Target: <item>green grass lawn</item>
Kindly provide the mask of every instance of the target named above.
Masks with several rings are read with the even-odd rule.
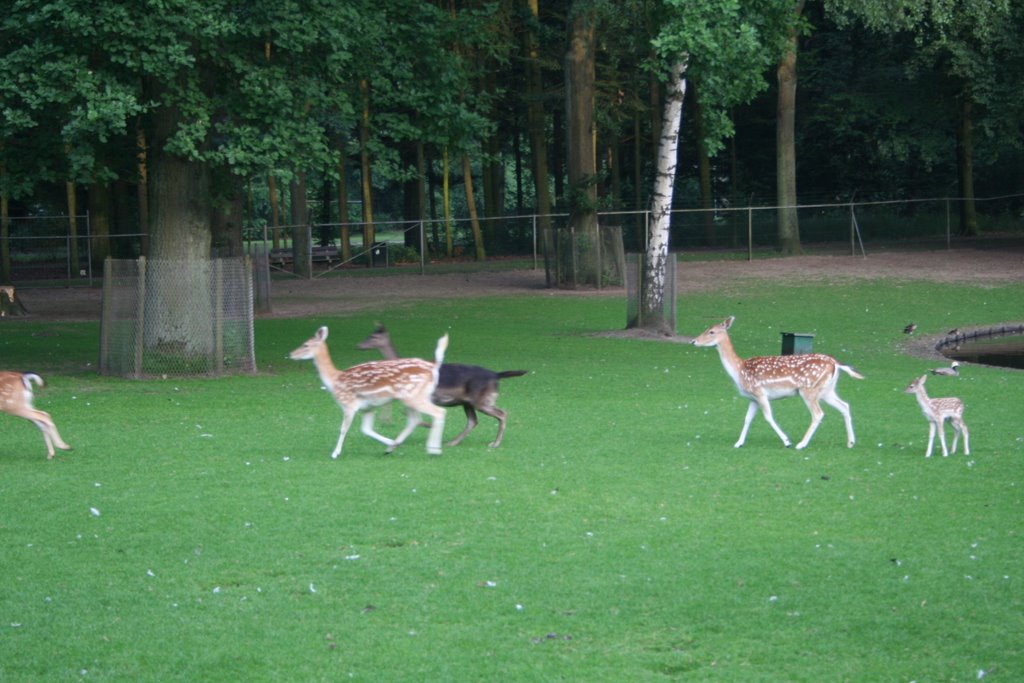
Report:
[[[938,363],[905,354],[902,326],[914,319],[920,335],[1020,318],[1024,286],[982,287],[881,282],[829,287],[776,284],[680,299],[680,333],[694,334],[733,314],[732,339],[743,356],[777,353],[782,330],[815,333],[814,348],[857,368],[867,379],[841,378],[838,393],[851,404],[859,443],[847,450],[842,419],[832,408],[806,451],[787,450],[759,416],[744,447],[734,450],[745,408],[711,348],[596,336],[625,324],[625,300],[602,297],[528,296],[433,302],[343,317],[257,321],[258,375],[220,379],[121,380],[96,376],[98,325],[5,322],[0,337],[3,368],[36,370],[49,382],[36,398],[75,449],[47,463],[40,433],[27,422],[0,415],[0,681],[52,681],[959,681],[1024,679],[1023,372],[975,365],[927,384],[932,396],[957,395],[966,402],[972,454],[924,459],[928,428],[906,384]],[[337,366],[376,358],[354,348],[377,319],[387,324],[401,352],[428,357],[442,332],[452,335],[447,360],[531,372],[503,382],[500,404],[511,414],[503,446],[492,451],[496,423],[487,416],[463,444],[435,458],[425,454],[426,430],[419,430],[393,454],[353,429],[340,459],[330,460],[341,416],[310,364],[285,357],[324,323]],[[801,400],[776,402],[776,419],[796,443],[810,420]],[[460,409],[450,409],[445,434],[451,439],[465,423]],[[380,431],[396,434],[403,419],[398,409]]]

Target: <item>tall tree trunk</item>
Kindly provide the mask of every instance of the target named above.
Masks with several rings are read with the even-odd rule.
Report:
[[[546,258],[550,258],[555,253],[551,222],[552,205],[548,159],[549,152],[547,142],[543,79],[540,63],[538,40],[533,29],[533,23],[528,29],[524,34],[525,50],[527,56],[526,69],[527,126],[529,138],[536,203],[535,210],[538,215],[537,226],[542,242],[542,248]],[[532,17],[536,20],[538,16],[538,0],[526,0]],[[552,286],[549,270],[548,287]]]
[[[630,326],[653,330],[666,334],[674,333],[665,310],[671,215],[671,211],[678,156],[678,141],[687,81],[683,78],[687,65],[685,59],[673,65],[663,115],[657,161],[657,169],[652,198],[651,216],[640,287],[639,320],[629,322]]]
[[[360,121],[360,151],[361,185],[363,232],[363,250],[371,250],[375,239],[375,231],[373,221],[372,181],[372,162],[369,150],[370,128],[370,107],[369,84],[368,80],[362,78],[359,85],[362,104],[362,109]]]
[[[312,265],[310,257],[312,244],[312,237],[310,228],[311,218],[309,214],[306,179],[305,171],[298,171],[290,184],[290,220],[292,227],[294,274],[300,277],[307,278],[312,278]]]
[[[166,140],[176,131],[181,119],[179,111],[172,107],[162,107],[153,112],[153,152],[150,156],[150,227],[152,259],[147,274],[146,327],[145,336],[147,348],[160,347],[168,353],[181,353],[187,357],[194,353],[206,355],[212,342],[212,316],[209,293],[209,276],[211,239],[210,220],[212,208],[210,198],[210,175],[207,165],[165,151]],[[157,262],[170,263],[169,267],[155,267]]]
[[[79,255],[77,216],[78,212],[77,195],[77,184],[71,180],[65,183],[66,189],[66,197],[68,213],[68,237],[69,253],[68,258],[71,265],[72,276],[77,275],[80,266]]]
[[[166,137],[176,129],[177,115],[159,109],[155,118],[164,120],[157,124],[159,151],[152,155],[150,181],[150,231],[153,258],[193,261],[204,261],[209,259],[211,240],[209,221],[211,205],[210,200],[210,179],[207,165],[163,151],[162,144]],[[165,129],[168,134],[160,135],[160,128]]]
[[[973,142],[972,103],[966,92],[961,98],[957,134],[956,138],[957,142],[958,179],[961,201],[959,219],[960,235],[975,236],[979,234],[976,209],[973,172]]]
[[[787,51],[776,67],[778,86],[776,131],[777,135],[777,194],[779,249],[784,254],[797,254],[801,252],[797,207],[795,133],[795,111],[797,84],[797,63],[798,35],[795,26],[789,29]],[[804,0],[798,0],[794,7],[794,23],[802,12]]]
[[[110,183],[94,183],[89,186],[88,193],[90,224],[90,255],[92,267],[100,270],[104,261],[111,253],[111,243],[110,239],[113,214],[112,189]]]
[[[486,257],[484,245],[484,240],[474,197],[473,188],[473,179],[471,169],[471,162],[468,153],[463,153],[462,157],[463,171],[466,198],[475,248],[475,259],[482,261]]]
[[[594,102],[595,98],[596,17],[592,9],[580,7],[581,3],[576,1],[571,26],[570,42],[566,60],[566,118],[568,125],[568,173],[570,200],[569,235],[563,235],[560,257],[567,266],[558,270],[562,275],[560,285],[574,286],[585,284],[600,285],[601,270],[599,260],[600,251],[597,212],[597,170],[595,140]]]

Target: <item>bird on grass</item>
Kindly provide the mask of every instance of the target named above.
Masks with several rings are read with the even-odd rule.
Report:
[[[932,369],[931,372],[933,375],[950,376],[959,376],[958,366],[960,365],[958,361],[952,361],[950,367],[943,367]]]
[[[915,323],[910,323],[910,324],[906,326],[903,330],[905,334],[910,334],[914,332],[917,328],[917,324]]]

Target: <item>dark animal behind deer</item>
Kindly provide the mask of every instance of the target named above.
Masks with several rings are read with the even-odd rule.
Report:
[[[462,405],[467,419],[467,427],[447,445],[456,446],[478,425],[477,410],[495,418],[499,424],[497,437],[489,446],[498,447],[502,442],[507,420],[507,413],[496,406],[500,379],[525,375],[529,371],[517,370],[496,372],[479,366],[461,364],[443,363],[440,369],[439,380],[432,399],[435,404],[448,407]],[[378,349],[386,359],[400,358],[391,340],[390,335],[383,325],[378,325],[374,332],[357,347],[361,349]]]

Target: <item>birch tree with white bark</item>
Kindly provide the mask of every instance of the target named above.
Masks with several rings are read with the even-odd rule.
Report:
[[[663,0],[667,17],[653,43],[663,71],[669,74],[658,154],[657,171],[653,193],[640,290],[639,315],[629,324],[665,334],[673,334],[665,308],[668,265],[670,259],[671,213],[679,151],[678,146],[687,78],[700,83],[699,94],[705,137],[703,141],[710,155],[722,148],[722,141],[734,132],[727,114],[729,107],[749,100],[768,86],[764,76],[779,57],[786,26],[779,3],[767,0],[739,4],[731,0]]]
[[[640,314],[638,323],[645,328],[665,333],[675,332],[670,327],[664,307],[666,303],[671,212],[678,157],[678,143],[686,85],[684,76],[687,65],[687,56],[683,55],[671,68],[658,148],[656,176],[653,187],[651,210],[640,288]]]

